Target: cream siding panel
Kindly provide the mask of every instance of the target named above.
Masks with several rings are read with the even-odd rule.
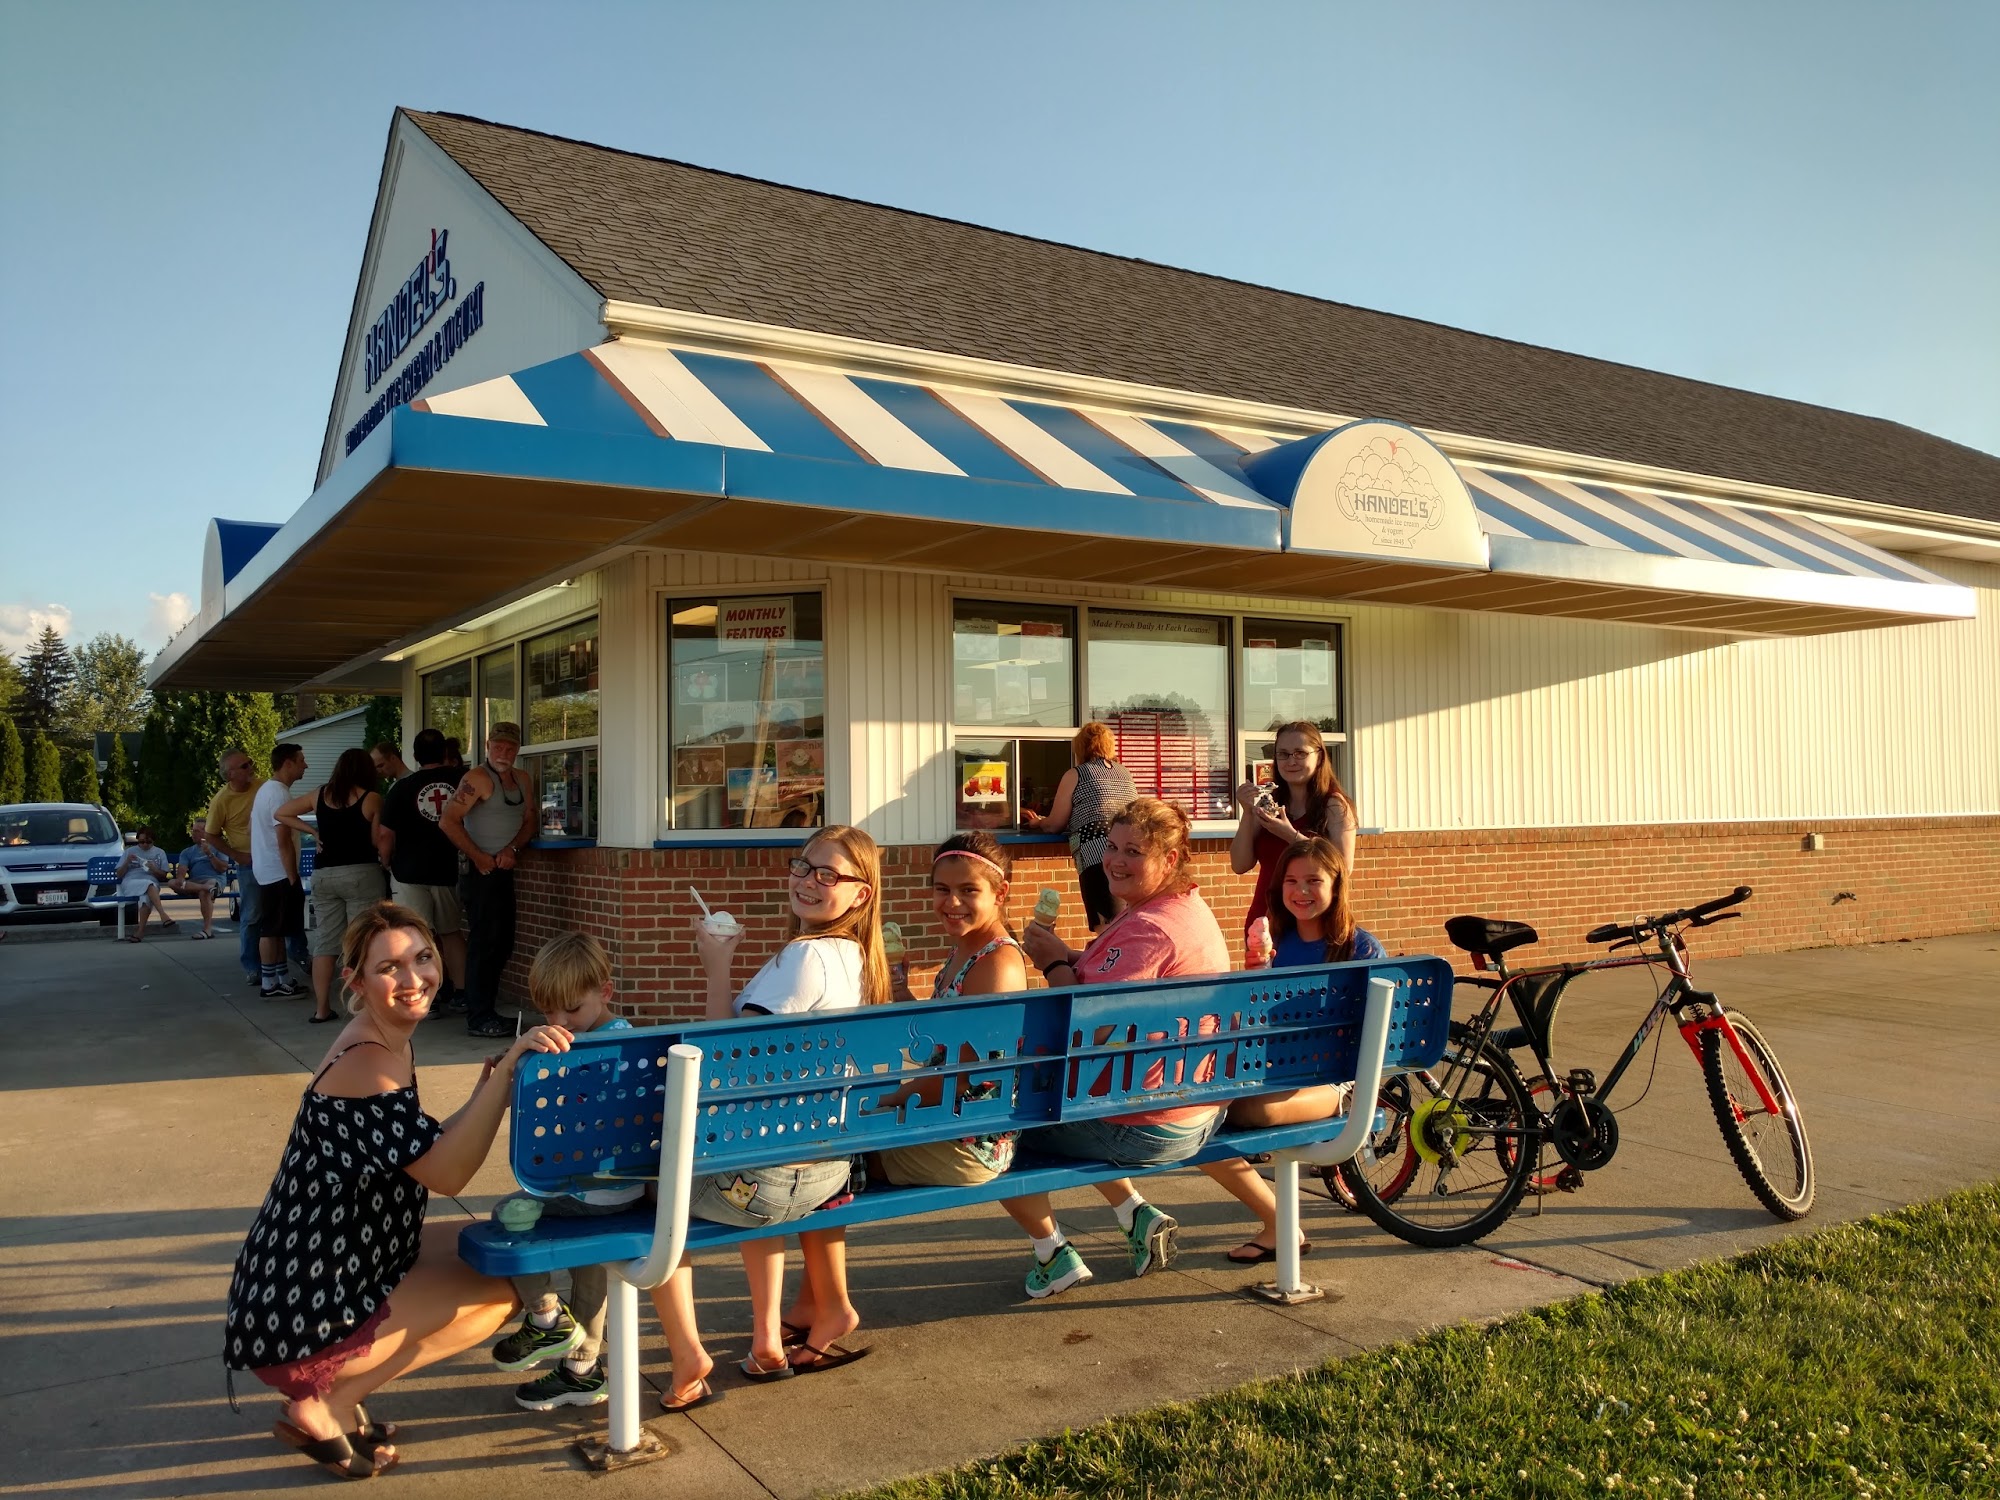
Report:
[[[945,724],[949,701],[950,614],[944,580],[936,575],[868,569],[838,569],[830,601],[837,609],[843,650],[829,661],[829,690],[837,673],[849,716],[845,743],[852,759],[850,819],[885,844],[933,844],[950,832],[950,767]]]

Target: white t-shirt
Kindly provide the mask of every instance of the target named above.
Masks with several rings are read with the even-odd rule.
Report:
[[[739,1015],[752,1006],[772,1015],[859,1007],[862,1002],[860,945],[851,938],[809,938],[790,941],[762,967],[736,998],[735,1011]]]
[[[266,781],[258,787],[252,804],[249,835],[253,878],[259,885],[268,885],[289,879],[280,848],[276,811],[292,798],[291,788],[274,778]]]
[[[165,880],[169,871],[169,863],[164,852],[156,846],[144,850],[136,845],[126,851],[133,862],[127,866],[118,884],[118,895],[122,897],[141,896],[154,884]]]

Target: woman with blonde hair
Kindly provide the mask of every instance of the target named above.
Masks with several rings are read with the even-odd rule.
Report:
[[[794,934],[739,992],[732,994],[731,969],[741,930],[720,938],[696,920],[697,945],[707,976],[707,1018],[825,1011],[888,1003],[894,996],[881,934],[879,849],[870,834],[837,824],[821,831],[788,864],[788,891]],[[753,1321],[751,1352],[740,1368],[746,1378],[759,1383],[834,1368],[868,1354],[841,1346],[861,1321],[847,1293],[844,1228],[800,1233],[806,1283],[792,1320],[781,1320],[785,1248],[779,1235],[745,1241],[739,1247],[750,1286]],[[691,1216],[750,1229],[802,1218],[848,1188],[849,1162],[844,1158],[732,1172],[696,1184],[689,1203]],[[708,1378],[714,1367],[696,1326],[692,1271],[686,1262],[652,1293],[671,1351],[673,1378],[660,1400],[667,1411],[685,1411],[714,1397]]]
[[[1085,723],[1072,740],[1073,767],[1059,780],[1048,815],[1023,812],[1022,823],[1033,831],[1052,833],[1067,831],[1089,928],[1095,933],[1115,912],[1103,864],[1110,818],[1135,797],[1137,791],[1129,772],[1116,760],[1116,742],[1111,728],[1100,721]]]

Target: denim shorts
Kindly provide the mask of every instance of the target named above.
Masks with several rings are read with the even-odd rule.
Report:
[[[746,1170],[707,1178],[695,1186],[690,1197],[690,1216],[737,1227],[755,1228],[802,1218],[848,1187],[851,1161],[844,1157],[835,1160]]]
[[[1216,1108],[1205,1120],[1186,1124],[1130,1125],[1107,1119],[1081,1120],[1035,1129],[1024,1137],[1023,1144],[1032,1149],[1083,1160],[1099,1160],[1126,1166],[1156,1166],[1181,1162],[1197,1154],[1217,1131],[1224,1112]]]

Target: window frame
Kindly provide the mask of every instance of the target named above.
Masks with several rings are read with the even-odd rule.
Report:
[[[776,581],[764,580],[748,583],[708,582],[691,585],[658,586],[651,589],[654,651],[653,687],[659,698],[654,719],[657,749],[655,795],[654,848],[729,845],[757,846],[805,844],[834,821],[833,742],[837,723],[831,664],[837,628],[827,580]],[[674,781],[672,612],[677,602],[730,598],[798,597],[809,594],[819,598],[822,672],[822,744],[827,767],[822,795],[822,823],[808,827],[723,828],[681,828],[674,824]]]
[[[597,602],[569,614],[525,628],[502,639],[474,646],[418,669],[419,729],[429,725],[429,679],[435,674],[463,665],[470,676],[467,704],[468,742],[462,746],[468,765],[480,764],[491,726],[485,720],[481,664],[505,652],[510,657],[515,687],[516,720],[526,733],[526,652],[528,642],[587,623],[596,623],[602,673],[602,609]],[[602,721],[603,703],[599,686],[599,734],[556,741],[524,743],[519,747],[522,761],[535,760],[544,754],[575,749],[596,749],[597,765],[590,782],[600,797],[603,777]],[[534,845],[570,846],[595,844],[598,831],[593,827],[585,837],[536,838]],[[537,776],[537,796],[542,790]]]
[[[1069,608],[1075,612],[1077,631],[1074,643],[1075,700],[1079,713],[1089,714],[1092,702],[1089,666],[1093,611],[1182,615],[1224,622],[1229,723],[1224,736],[1231,758],[1229,787],[1240,787],[1251,763],[1247,745],[1269,730],[1247,728],[1246,622],[1253,619],[1282,620],[1327,627],[1335,644],[1334,690],[1342,731],[1323,734],[1343,786],[1358,800],[1351,754],[1352,732],[1349,665],[1354,629],[1353,615],[1336,611],[1293,614],[1264,602],[1254,606],[1232,605],[1212,607],[1138,599],[1101,599],[1065,594],[1039,594],[967,586],[947,589],[947,660],[961,604],[1019,605]],[[946,756],[951,757],[960,739],[1073,739],[1084,721],[1064,729],[959,724],[948,720],[944,727]],[[1192,819],[1192,831],[1199,837],[1225,837],[1238,825],[1236,813],[1226,817]],[[955,785],[946,787],[945,827],[957,828]],[[997,831],[1004,838],[1036,840],[1046,837],[1015,825]],[[944,694],[948,712],[956,708],[956,675],[954,669]]]

